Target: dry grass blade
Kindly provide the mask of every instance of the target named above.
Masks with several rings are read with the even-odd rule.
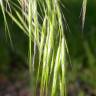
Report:
[[[86,13],[87,1],[88,0],[83,0],[82,9],[82,32],[83,32],[85,20]]]

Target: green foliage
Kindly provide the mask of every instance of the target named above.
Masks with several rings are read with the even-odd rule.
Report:
[[[65,54],[65,40],[63,24],[62,19],[63,21],[63,15],[61,12],[60,6],[59,5],[59,1],[55,0],[49,0],[45,1],[39,0],[37,1],[35,0],[27,2],[23,6],[22,3],[20,0],[17,1],[18,3],[11,1],[7,0],[9,1],[2,2],[4,1],[1,2],[1,6],[5,22],[5,26],[6,24],[8,34],[10,35],[5,13],[6,12],[22,31],[28,36],[29,40],[29,45],[28,56],[30,80],[31,80],[30,82],[32,90],[32,95],[36,96],[35,95],[35,90],[38,83],[39,81],[40,83],[40,95],[42,96],[45,94],[46,96],[49,95],[54,96],[59,95],[59,91],[60,93],[60,95],[65,96]],[[9,10],[6,10],[4,4],[5,2],[8,6]],[[41,14],[38,11],[38,7],[43,13],[43,15],[39,15]],[[38,18],[42,18],[42,25],[41,23]],[[11,37],[9,35],[10,41],[11,44],[12,42]],[[49,86],[47,86],[51,83],[50,88],[52,89],[50,90],[49,91]],[[36,54],[38,54],[38,55],[36,58]],[[11,13],[14,12],[14,14]],[[38,59],[34,59],[37,58],[39,58]],[[36,69],[37,71],[37,72],[35,71]],[[37,60],[37,64],[36,62]]]
[[[90,3],[92,2],[88,0],[76,0],[44,0],[30,0],[29,2],[25,1],[26,3],[27,4],[21,2],[21,0],[17,0],[16,2],[11,0],[7,0],[8,2],[4,1],[3,3],[2,1],[1,7],[5,23],[6,29],[7,34],[9,37],[8,41],[11,43],[11,47],[14,46],[20,55],[21,53],[23,58],[26,58],[28,63],[29,63],[29,70],[31,85],[33,92],[34,96],[36,95],[36,89],[38,85],[39,82],[40,84],[40,95],[43,96],[43,95],[50,96],[66,96],[66,82],[71,80],[75,82],[79,74],[80,78],[80,79],[84,81],[93,87],[96,86],[96,79],[93,74],[95,74],[95,68],[96,64],[95,55],[96,47],[95,42],[96,40],[95,35],[96,31],[95,24],[95,13],[93,5],[94,5],[96,1],[94,0],[93,0],[94,4]],[[9,33],[10,25],[15,25],[16,27],[16,33],[15,30],[12,34],[12,28]],[[7,22],[9,17],[11,18],[13,23],[11,24]],[[5,63],[10,61],[7,55],[4,55],[7,58]],[[67,64],[69,60],[70,58],[71,60],[72,65],[68,64]],[[5,5],[6,2],[7,4],[8,10],[6,10]],[[72,70],[68,69],[70,66],[72,66]],[[6,53],[2,53],[0,56],[4,57],[2,56]],[[83,66],[87,66],[87,68],[83,69]],[[81,92],[80,96],[84,93],[82,92]],[[68,30],[72,30],[69,33]],[[1,46],[1,50],[5,50],[2,48]],[[0,53],[1,53],[5,51],[1,51]],[[27,55],[28,55],[28,59],[27,60]],[[79,20],[79,16],[80,14],[80,18]],[[92,28],[89,26],[93,26]],[[6,66],[5,71],[7,67]],[[80,21],[81,18],[81,23]],[[67,31],[66,29],[67,26]],[[20,38],[17,37],[19,36]]]

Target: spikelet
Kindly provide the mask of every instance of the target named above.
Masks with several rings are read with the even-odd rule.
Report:
[[[22,6],[22,11],[23,15],[26,15],[28,12],[28,0],[20,0],[21,8]]]

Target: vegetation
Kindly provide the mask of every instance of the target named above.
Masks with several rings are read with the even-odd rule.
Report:
[[[32,95],[36,96],[36,91],[39,84],[40,90],[40,96],[67,96],[67,92],[68,88],[67,87],[70,80],[75,82],[79,77],[81,81],[81,79],[86,80],[90,74],[90,73],[88,69],[84,70],[84,76],[82,74],[83,72],[79,72],[82,71],[84,66],[91,65],[90,66],[90,67],[92,71],[95,63],[95,59],[93,54],[89,46],[87,38],[85,38],[84,30],[85,18],[86,14],[87,0],[83,0],[81,8],[81,13],[80,15],[81,19],[81,23],[77,25],[71,23],[73,19],[72,18],[74,17],[67,16],[66,9],[67,8],[63,5],[68,3],[65,3],[69,1],[53,0],[19,0],[15,1],[11,0],[7,0],[3,1],[1,0],[0,3],[4,21],[6,35],[6,42],[10,43],[11,44],[7,46],[12,46],[10,47],[14,52],[14,44],[18,49],[20,48],[24,50],[16,52],[23,58],[29,67],[30,87],[32,91]],[[18,33],[20,37],[18,37],[17,45],[15,45],[13,40],[17,37],[13,35],[12,30],[10,26],[13,26],[13,28],[16,28],[16,32],[24,32],[22,33]],[[74,36],[71,34],[74,34],[67,31],[73,28],[76,37],[73,41]],[[20,39],[21,44],[23,39],[27,43],[22,46],[18,44]],[[77,42],[74,44],[80,43],[79,47],[81,48],[76,49],[78,45],[73,45],[75,40]],[[87,64],[80,64],[84,59],[85,62],[88,61]],[[94,79],[91,79],[87,82],[92,85],[93,84],[89,82]],[[75,56],[79,54],[79,58]],[[76,29],[73,25],[76,25]],[[75,32],[78,31],[79,30],[80,28],[80,32]],[[21,41],[21,36],[23,38]],[[81,75],[78,77],[78,75],[77,74]],[[72,1],[76,2],[76,0]],[[72,75],[73,73],[73,76],[69,76]],[[72,26],[70,27],[71,24]],[[74,46],[72,47],[69,46]]]

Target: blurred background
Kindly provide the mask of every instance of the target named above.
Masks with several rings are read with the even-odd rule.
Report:
[[[86,16],[85,24],[83,32],[82,31],[81,16],[82,0],[62,0],[61,3],[61,7],[63,12],[66,19],[66,23],[64,20],[65,32],[65,34],[67,42],[69,54],[68,52],[68,61],[72,61],[70,62],[68,62],[67,67],[66,78],[67,76],[68,92],[69,96],[79,96],[79,95],[75,95],[79,92],[80,95],[81,96],[96,96],[96,53],[96,0],[88,0]],[[28,68],[27,60],[28,52],[28,37],[18,28],[14,22],[12,22],[8,16],[7,16],[9,27],[11,34],[13,44],[13,48],[11,47],[9,38],[8,37],[8,33],[5,32],[3,18],[1,11],[0,9],[0,82],[4,81],[5,79],[5,82],[7,78],[11,79],[14,78],[16,79],[17,78],[21,80],[21,79],[26,75],[22,76],[22,72],[25,72]],[[15,76],[13,75],[14,73],[15,75]],[[0,95],[0,96],[4,96],[2,95]],[[63,5],[64,3],[64,7]]]

